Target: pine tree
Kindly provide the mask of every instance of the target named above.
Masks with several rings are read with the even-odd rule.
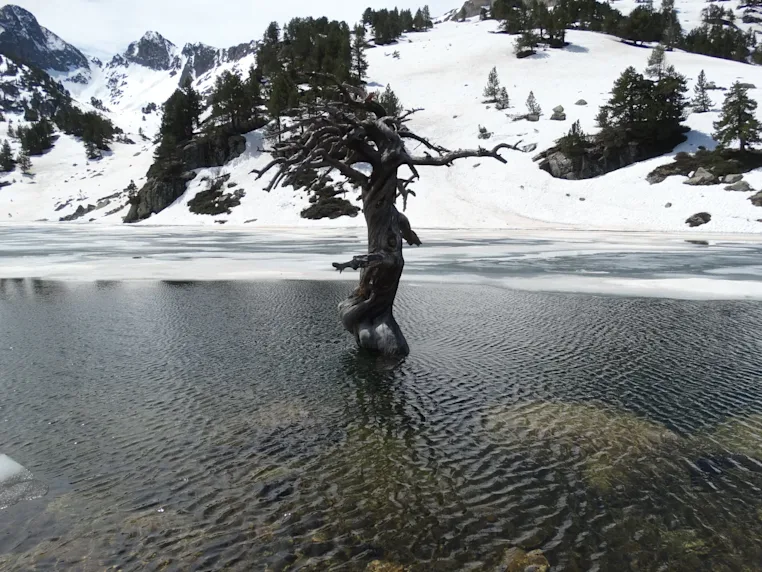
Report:
[[[485,99],[485,102],[492,103],[496,102],[500,93],[501,88],[496,67],[493,67],[488,76],[488,83],[484,90],[483,95]]]
[[[496,102],[496,109],[501,110],[507,109],[510,105],[510,99],[506,87],[501,87],[498,94]]]
[[[692,104],[696,112],[701,113],[708,112],[713,104],[708,94],[708,84],[704,70],[702,70],[699,75],[694,90],[695,95]]]
[[[535,115],[541,115],[542,111],[540,106],[537,101],[532,91],[530,91],[526,104],[528,110],[530,114]]]
[[[18,155],[16,162],[21,170],[22,174],[27,175],[31,175],[32,164],[29,155],[26,151],[22,150]]]
[[[357,83],[363,85],[368,69],[368,61],[365,53],[368,44],[365,39],[366,35],[365,26],[359,25],[355,27],[352,44],[352,74]],[[411,26],[413,25],[411,19]]]
[[[276,76],[272,86],[268,103],[268,110],[271,116],[276,118],[279,141],[281,136],[281,119],[283,115],[287,110],[292,109],[298,105],[298,90],[285,71]]]
[[[98,160],[102,158],[102,153],[95,144],[91,141],[85,141],[85,148],[86,156],[88,160]]]
[[[377,96],[377,102],[383,107],[389,117],[396,117],[400,115],[403,109],[400,101],[396,94],[391,89],[390,85],[387,85],[385,91]]]
[[[661,44],[659,44],[653,48],[648,60],[645,75],[659,81],[665,74],[666,66],[665,47]]]
[[[421,10],[422,9],[418,9],[415,14],[413,21],[413,24],[416,31],[423,31],[427,30],[426,21]]]
[[[514,47],[514,52],[519,58],[534,54],[540,38],[532,31],[526,31],[521,34],[521,36],[515,40]]]
[[[15,167],[15,163],[12,152],[9,142],[5,140],[2,145],[0,149],[0,170],[6,172],[13,171]]]
[[[738,82],[734,82],[727,94],[722,109],[720,120],[714,123],[715,132],[714,137],[723,147],[727,147],[734,141],[739,141],[739,151],[744,151],[749,144],[761,142],[762,138],[762,128],[754,115],[758,103],[748,96],[748,89]]]
[[[429,6],[425,5],[422,12],[424,20],[424,28],[428,30],[433,27],[433,23],[430,12]]]

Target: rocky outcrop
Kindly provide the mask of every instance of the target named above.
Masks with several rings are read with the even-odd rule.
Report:
[[[754,190],[749,183],[743,180],[739,180],[725,187],[725,191],[748,192],[753,192]]]
[[[182,51],[182,55],[186,57],[186,62],[181,73],[179,83],[182,86],[187,79],[194,80],[204,74],[213,69],[219,62],[219,50],[205,44],[200,43],[196,44],[187,44]]]
[[[571,180],[578,180],[594,178],[634,163],[638,160],[638,145],[632,144],[606,154],[591,149],[591,152],[572,157],[557,148],[552,148],[536,157],[535,160],[541,160],[539,167],[549,173],[556,178]]]
[[[720,182],[718,178],[712,173],[703,167],[699,167],[691,176],[691,177],[684,182],[684,184],[694,186],[699,186],[714,185]]]
[[[693,215],[686,220],[686,224],[687,224],[691,227],[695,227],[703,225],[708,223],[711,219],[711,214],[706,212],[702,212]]]
[[[238,135],[231,136],[220,135],[215,137],[202,137],[187,143],[177,150],[176,155],[168,159],[160,159],[149,169],[147,182],[130,201],[131,208],[124,220],[125,223],[138,222],[162,211],[185,193],[187,183],[195,178],[195,169],[221,166],[242,154],[246,147],[245,137]]]
[[[571,180],[578,180],[594,178],[641,161],[647,160],[658,156],[670,151],[677,145],[685,141],[686,137],[681,133],[677,133],[670,139],[662,141],[657,144],[647,144],[635,141],[625,143],[618,147],[606,147],[597,141],[590,141],[581,149],[568,150],[558,145],[550,148],[535,156],[533,160],[539,163],[539,168],[547,172],[556,178]]]
[[[7,5],[0,9],[0,53],[31,64],[44,70],[52,70],[60,72],[69,72],[79,69],[90,69],[87,57],[82,52],[39,24],[34,15],[19,6]]]
[[[467,0],[463,5],[462,10],[455,10],[453,13],[452,18],[458,18],[463,12],[466,18],[469,18],[480,15],[482,8],[490,9],[495,0]]]
[[[752,203],[755,206],[762,207],[762,191],[761,191],[759,192],[758,192],[754,195],[749,198],[749,199]]]
[[[69,215],[59,218],[59,222],[68,222],[76,220],[97,209],[96,205],[90,204],[86,207],[79,205],[75,212]]]
[[[115,67],[132,63],[157,71],[179,70],[181,63],[175,45],[158,33],[152,31],[146,33],[141,39],[130,44],[124,54],[115,56],[109,65]]]

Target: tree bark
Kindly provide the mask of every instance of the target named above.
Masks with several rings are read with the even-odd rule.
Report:
[[[396,209],[395,202],[398,186],[397,167],[372,175],[370,187],[363,195],[364,213],[368,230],[368,255],[355,257],[350,263],[341,264],[335,263],[334,267],[341,271],[350,268],[361,270],[359,285],[348,299],[338,305],[343,326],[352,334],[361,348],[388,355],[408,355],[409,346],[393,314],[393,307],[404,267],[403,239],[412,244],[421,245],[416,234],[412,231],[406,217]]]

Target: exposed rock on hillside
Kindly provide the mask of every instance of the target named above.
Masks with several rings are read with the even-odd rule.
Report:
[[[195,169],[221,166],[242,154],[246,147],[245,137],[238,135],[231,136],[219,135],[215,137],[201,137],[185,144],[172,159],[159,159],[148,171],[148,180],[144,186],[131,200],[131,209],[123,221],[127,223],[138,222],[162,211],[185,193],[187,183],[195,178]]]
[[[712,173],[702,167],[700,167],[691,175],[692,176],[683,183],[687,185],[698,186],[714,185],[719,183],[719,179]]]
[[[693,215],[686,220],[686,224],[687,224],[691,227],[695,227],[703,225],[708,223],[711,219],[711,214],[706,212],[702,212]]]
[[[540,161],[539,168],[549,173],[556,178],[571,180],[577,180],[594,178],[638,162],[656,157],[672,149],[686,138],[682,135],[678,135],[672,140],[664,141],[662,145],[656,146],[633,142],[628,143],[616,148],[606,148],[597,144],[591,144],[582,152],[573,154],[556,146],[541,153],[535,157],[535,161]]]
[[[141,39],[130,44],[123,56],[117,56],[110,62],[112,67],[134,63],[156,71],[178,70],[180,66],[180,59],[175,45],[156,32],[147,32]]]
[[[7,5],[0,9],[0,53],[29,63],[41,69],[68,72],[81,68],[89,71],[89,65],[86,56],[75,47],[67,43],[48,29],[41,26],[32,14],[19,6]]]

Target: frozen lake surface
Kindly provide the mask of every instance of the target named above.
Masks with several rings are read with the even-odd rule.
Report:
[[[424,243],[420,248],[406,248],[405,280],[485,283],[519,289],[699,298],[762,299],[762,236],[643,233],[610,233],[575,231],[529,231],[497,232],[473,230],[423,230],[419,233]],[[306,230],[275,228],[267,230],[214,229],[187,227],[109,227],[49,225],[45,226],[0,226],[0,278],[33,278],[74,281],[111,280],[256,280],[271,279],[356,280],[356,272],[335,273],[330,264],[363,253],[365,244],[364,229]]]

